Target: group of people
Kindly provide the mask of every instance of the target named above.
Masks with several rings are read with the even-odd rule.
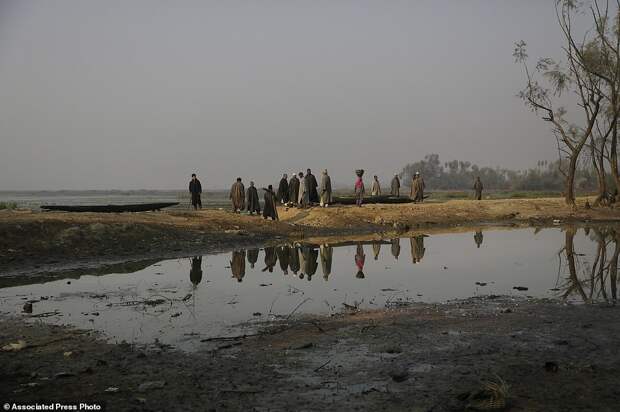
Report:
[[[278,203],[289,206],[296,206],[302,208],[318,205],[322,207],[327,207],[333,202],[331,177],[326,169],[322,173],[320,186],[309,168],[305,175],[302,171],[297,174],[293,173],[290,179],[284,173],[275,192],[272,185],[261,189],[264,190],[262,215],[264,219],[279,220],[277,208]],[[238,177],[231,187],[229,195],[232,205],[233,212],[240,213],[245,210],[251,215],[256,214],[261,215],[261,208],[257,189],[252,180],[246,192],[242,179]],[[426,187],[424,180],[420,173],[416,172],[411,181],[410,197],[414,203],[422,203],[425,198],[424,191]],[[201,200],[202,186],[196,175],[193,173],[189,185],[192,206],[196,209],[202,208]],[[357,206],[361,207],[366,193],[363,177],[363,170],[358,170],[354,188]],[[399,175],[395,174],[390,183],[390,196],[395,197],[400,197],[401,181]],[[371,190],[371,197],[383,195],[378,176],[374,175]],[[483,187],[480,177],[476,177],[473,187],[476,200],[481,200]]]

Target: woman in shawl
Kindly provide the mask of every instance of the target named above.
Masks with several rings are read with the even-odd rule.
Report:
[[[363,180],[362,181],[363,170],[358,170],[357,173],[358,177],[355,183],[356,206],[361,207],[362,205],[363,199],[365,191]]]
[[[263,188],[265,192],[264,197],[264,206],[263,215],[264,219],[271,218],[274,220],[279,220],[276,205],[276,195],[273,191],[272,185],[269,185],[267,189]]]

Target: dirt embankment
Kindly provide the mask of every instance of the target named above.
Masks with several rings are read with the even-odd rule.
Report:
[[[315,317],[286,321],[258,336],[234,338],[204,343],[204,350],[194,354],[181,353],[156,343],[145,347],[105,344],[88,332],[5,319],[0,324],[0,346],[23,340],[26,346],[14,352],[0,351],[0,398],[1,402],[104,401],[110,411],[256,410],[284,411],[297,410],[347,410],[437,411],[488,410],[505,402],[508,411],[616,411],[620,396],[617,384],[617,372],[620,365],[620,334],[619,309],[615,306],[568,306],[547,302],[524,301],[492,297],[471,299],[443,305],[419,305],[397,310],[360,313],[354,312],[333,318]],[[482,390],[488,381],[498,384],[490,394]]]
[[[458,200],[443,203],[383,205],[349,206],[303,209],[280,209],[281,222],[267,221],[255,216],[240,215],[220,210],[205,210],[197,212],[179,212],[116,214],[37,213],[26,211],[5,211],[0,213],[0,274],[14,274],[49,270],[59,266],[66,269],[72,265],[98,265],[132,259],[162,258],[204,253],[285,240],[300,240],[331,235],[364,235],[389,237],[406,231],[441,229],[468,224],[491,223],[550,224],[555,218],[564,221],[603,221],[620,220],[620,210],[608,208],[585,209],[585,199],[580,199],[576,210],[566,206],[560,198],[545,199],[493,200],[479,202]]]

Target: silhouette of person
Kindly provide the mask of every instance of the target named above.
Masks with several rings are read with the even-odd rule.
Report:
[[[201,282],[203,273],[201,268],[202,260],[202,256],[197,257],[192,257],[191,261],[190,280],[195,289],[200,282]]]
[[[259,249],[251,249],[247,250],[247,259],[250,264],[250,268],[254,268],[256,263],[257,263],[259,255]]]
[[[365,261],[365,256],[362,243],[358,243],[357,245],[355,259],[355,263],[357,267],[357,271],[356,278],[362,279],[366,277],[365,276],[363,272]]]
[[[321,265],[323,274],[323,278],[327,281],[331,272],[333,253],[333,248],[327,244],[320,245],[320,253]]]
[[[246,253],[244,249],[239,251],[232,251],[232,261],[231,259],[230,264],[232,275],[232,277],[237,278],[238,282],[242,282],[242,280],[245,275],[245,263]]]
[[[412,260],[414,264],[419,263],[424,256],[425,252],[424,239],[425,235],[421,235],[410,238],[411,250]]]
[[[296,276],[300,268],[299,247],[293,246],[289,248],[289,263],[290,269]]]
[[[277,263],[276,247],[267,247],[264,249],[265,255],[264,260],[265,266],[266,267],[261,270],[264,272],[268,270],[271,273],[273,273],[273,269]]]
[[[305,272],[308,281],[311,281],[312,276],[315,274],[318,267],[318,261],[317,261],[319,253],[317,250],[309,246],[302,246],[303,265],[302,266],[304,272]]]
[[[401,251],[400,244],[400,238],[395,238],[397,239],[391,239],[391,252],[392,254],[395,258],[397,260],[400,254],[400,249]]]
[[[480,247],[483,242],[483,234],[481,230],[479,230],[475,232],[474,236],[474,240],[477,246],[477,248],[481,248]]]
[[[287,244],[283,246],[277,247],[276,250],[277,257],[279,261],[281,270],[282,270],[284,275],[288,275],[289,258],[290,254],[290,248]]]
[[[379,242],[373,242],[372,245],[373,252],[374,256],[374,260],[378,260],[381,248],[381,243]]]

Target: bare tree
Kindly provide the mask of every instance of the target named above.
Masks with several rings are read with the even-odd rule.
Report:
[[[533,71],[527,65],[528,58],[525,41],[516,42],[513,55],[516,62],[523,65],[527,82],[525,87],[519,94],[526,104],[537,114],[542,112],[542,119],[551,123],[561,161],[559,163],[560,171],[565,177],[565,200],[568,205],[575,206],[575,174],[579,158],[586,143],[592,138],[598,118],[605,103],[605,80],[599,70],[603,62],[597,46],[600,42],[599,35],[593,37],[586,32],[581,41],[576,40],[573,25],[573,16],[581,10],[575,0],[556,0],[556,11],[557,21],[563,35],[564,42],[562,49],[566,62],[564,67],[550,58],[539,59]],[[583,115],[583,121],[570,123],[567,119],[567,110],[556,104],[562,93],[571,90],[577,97],[577,105]]]

